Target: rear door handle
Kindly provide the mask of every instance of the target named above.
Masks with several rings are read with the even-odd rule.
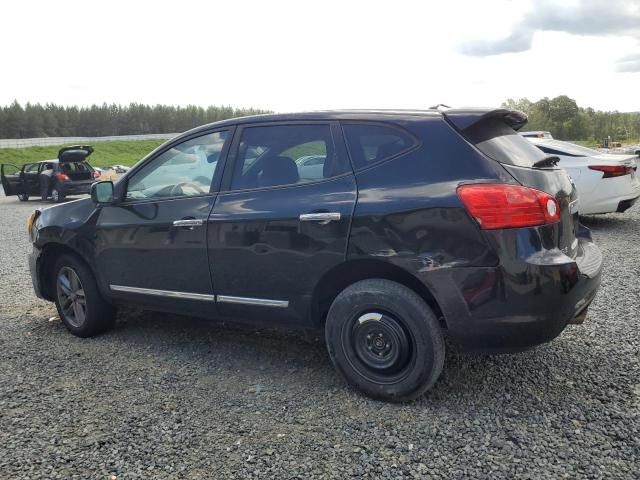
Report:
[[[193,229],[195,227],[199,227],[203,225],[204,221],[201,219],[183,219],[179,220],[175,220],[172,225],[175,227],[185,227],[189,229]]]
[[[318,213],[314,213],[302,214],[298,217],[300,222],[317,222],[323,225],[327,224],[332,221],[339,221],[341,218],[341,214],[338,212],[320,212]]]

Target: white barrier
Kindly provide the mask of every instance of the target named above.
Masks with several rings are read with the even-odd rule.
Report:
[[[0,148],[25,148],[35,146],[44,146],[70,144],[90,144],[98,142],[111,141],[144,140],[168,140],[178,135],[178,133],[164,133],[160,134],[129,135],[117,136],[91,137],[52,137],[36,138],[14,139],[0,139]]]

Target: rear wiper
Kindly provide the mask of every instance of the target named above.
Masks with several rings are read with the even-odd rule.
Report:
[[[558,162],[560,161],[559,157],[558,157],[554,155],[550,155],[548,156],[547,156],[542,159],[535,162],[532,167],[535,168],[549,168],[557,166]]]

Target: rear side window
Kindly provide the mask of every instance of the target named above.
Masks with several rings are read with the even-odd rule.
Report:
[[[313,182],[336,176],[346,172],[348,167],[338,156],[334,146],[330,124],[301,124],[299,125],[278,125],[247,127],[242,132],[231,184],[232,190],[263,188]]]
[[[412,137],[398,129],[379,125],[355,124],[343,124],[343,128],[352,160],[354,164],[354,169],[361,169],[394,156],[412,147],[415,143]]]
[[[536,147],[529,141],[519,135],[499,118],[488,118],[477,122],[462,131],[462,134],[482,152],[489,157],[501,163],[527,167],[532,167],[534,163],[549,156]]]

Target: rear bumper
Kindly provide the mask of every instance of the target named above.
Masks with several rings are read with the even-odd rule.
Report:
[[[522,350],[550,341],[559,335],[569,323],[581,323],[600,285],[602,266],[602,256],[597,246],[588,238],[581,238],[578,243],[578,254],[574,260],[558,250],[545,251],[544,255],[504,262],[495,267],[449,269],[430,279],[431,288],[436,290],[436,297],[443,312],[451,340],[468,350],[493,351],[515,351]]]
[[[629,209],[630,208],[637,202],[640,197],[640,196],[632,199],[630,199],[624,200],[619,202],[617,209],[617,213],[622,213]]]
[[[615,212],[622,213],[636,203],[640,195],[640,183],[636,183],[631,186],[627,184],[623,184],[616,194],[605,195],[609,190],[604,190],[598,194],[594,193],[581,197],[580,204],[580,215],[615,213]],[[616,179],[606,179],[609,180],[618,180]]]
[[[90,193],[91,186],[93,182],[87,183],[86,182],[75,184],[72,182],[68,183],[61,183],[59,187],[61,192],[65,195],[69,195],[88,194]]]

